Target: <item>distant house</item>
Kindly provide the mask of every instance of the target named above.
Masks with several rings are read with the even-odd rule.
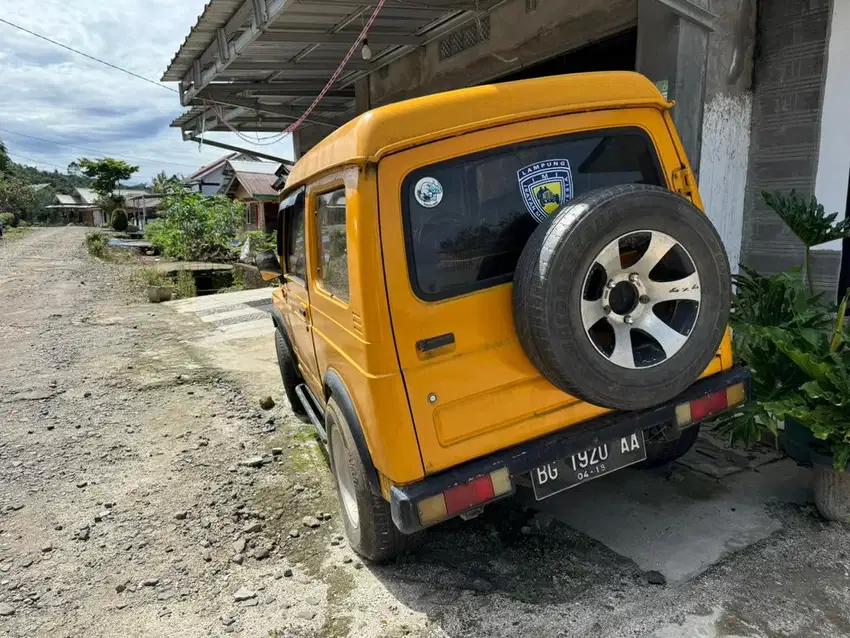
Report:
[[[103,225],[106,221],[102,212],[97,204],[98,195],[94,190],[86,188],[75,188],[73,195],[56,194],[52,204],[46,208],[59,211],[64,213],[69,222],[98,227]],[[123,196],[125,200],[148,194],[144,191],[128,189],[117,189],[114,194]]]
[[[277,230],[279,191],[276,186],[280,164],[269,162],[247,162],[228,160],[222,172],[223,183],[218,193],[246,203],[246,212],[245,227],[251,230],[260,230],[269,233]]]
[[[211,196],[218,194],[225,181],[224,172],[228,161],[245,162],[262,162],[259,158],[245,152],[235,152],[222,157],[200,169],[185,179],[184,183],[189,191]]]
[[[125,197],[125,211],[127,212],[129,224],[135,225],[139,230],[143,230],[148,222],[157,216],[160,205],[166,194],[158,193],[153,194],[149,193],[141,193],[143,194]]]

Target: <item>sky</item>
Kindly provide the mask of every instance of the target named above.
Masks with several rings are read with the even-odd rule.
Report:
[[[228,152],[183,141],[179,129],[170,128],[170,123],[184,111],[177,93],[149,84],[0,23],[0,136],[14,162],[62,172],[77,158],[113,156],[141,168],[130,182],[149,182],[159,171],[187,175]],[[0,0],[0,17],[143,76],[158,81],[205,6],[207,0]],[[292,147],[289,138],[278,144],[253,148],[279,157],[292,158]],[[207,137],[249,149],[251,145],[231,133],[215,133]],[[59,142],[65,146],[32,139],[18,134]],[[91,148],[99,153],[68,146]]]

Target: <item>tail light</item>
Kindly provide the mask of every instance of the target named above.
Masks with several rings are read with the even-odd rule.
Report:
[[[462,513],[512,492],[512,486],[509,472],[507,468],[501,468],[490,473],[475,478],[467,482],[456,485],[440,493],[417,502],[417,508],[421,524],[426,526],[434,524]]]
[[[746,388],[743,383],[739,383],[691,401],[677,405],[675,409],[677,425],[681,426],[700,422],[710,416],[717,414],[742,403],[746,400]]]

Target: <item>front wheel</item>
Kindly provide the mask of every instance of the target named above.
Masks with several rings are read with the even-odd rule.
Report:
[[[335,399],[331,396],[326,409],[326,428],[329,438],[331,466],[334,475],[346,533],[353,550],[364,558],[374,562],[386,562],[416,544],[422,534],[406,535],[401,533],[392,520],[389,504],[382,497],[373,495],[369,487],[365,468],[358,453],[346,420]]]
[[[295,358],[284,338],[280,329],[275,329],[275,344],[278,362],[284,388],[287,397],[290,403],[293,413],[299,416],[306,416],[306,411],[294,389],[303,382],[300,372],[298,370]]]

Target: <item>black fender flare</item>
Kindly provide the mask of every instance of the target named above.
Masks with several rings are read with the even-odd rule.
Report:
[[[351,397],[339,374],[334,370],[329,370],[325,373],[323,381],[326,401],[332,396],[336,399],[354,441],[359,456],[364,468],[371,492],[376,496],[382,495],[377,471],[372,460],[366,441],[361,422],[358,417]]]

